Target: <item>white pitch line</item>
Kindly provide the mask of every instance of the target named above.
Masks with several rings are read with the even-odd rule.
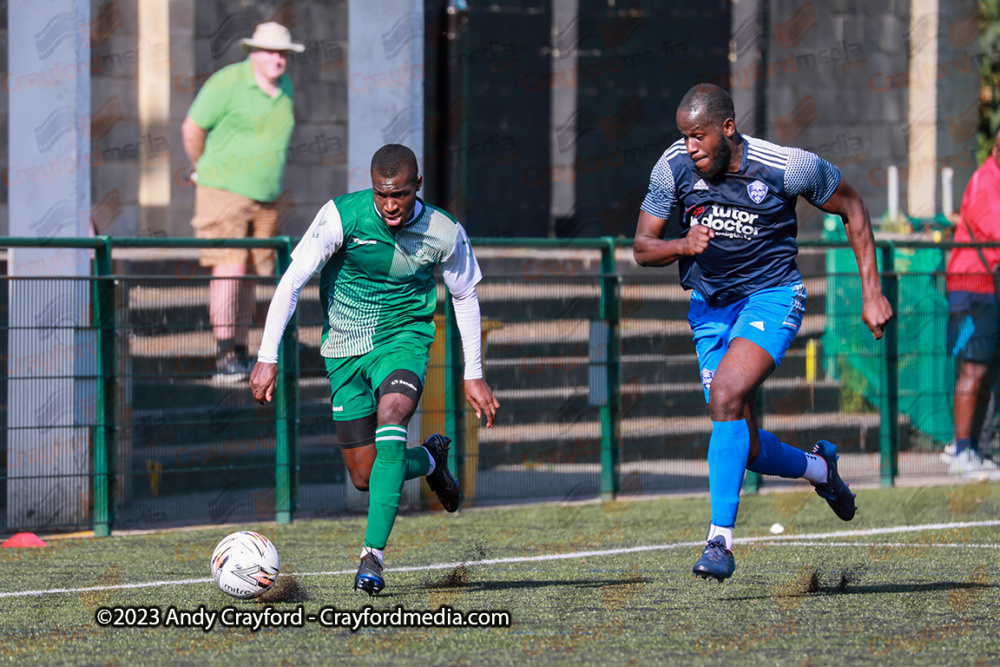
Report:
[[[851,547],[909,548],[911,549],[930,548],[949,548],[970,549],[975,548],[996,549],[1000,549],[1000,543],[989,544],[949,543],[885,543],[873,542],[869,543],[857,542],[796,542],[795,546]]]
[[[811,534],[748,537],[735,539],[734,544],[749,544],[763,542],[800,542],[802,546],[896,546],[895,544],[857,543],[802,542],[808,540],[919,532],[923,531],[1000,526],[1000,520],[919,525]],[[453,569],[460,566],[468,567],[548,561],[617,555],[703,546],[704,541],[630,547],[614,549],[491,559],[412,566],[394,567],[391,572],[415,572]],[[78,588],[65,588],[29,591],[0,592],[0,599],[43,595],[146,588],[212,582],[212,578],[201,578]],[[936,545],[901,543],[897,546],[915,547],[931,546],[948,547],[973,547],[998,548],[1000,545],[950,545],[946,544]],[[298,577],[353,574],[355,569],[348,570],[302,573],[293,574]]]
[[[80,588],[68,588],[0,593],[0,598],[14,597],[35,596],[50,594],[73,593],[82,593],[96,591],[148,588],[157,586],[202,583],[212,582],[213,578],[203,578],[199,579],[192,579],[125,584],[110,586],[99,586]]]
[[[806,535],[786,535],[764,536],[735,539],[734,543],[748,543],[764,541],[781,541],[811,539],[819,539],[843,537],[861,537],[873,535],[907,533],[934,530],[942,530],[962,528],[1000,526],[1000,520],[993,520],[989,521],[949,523],[945,524],[935,524],[866,529],[862,530],[852,530]]]

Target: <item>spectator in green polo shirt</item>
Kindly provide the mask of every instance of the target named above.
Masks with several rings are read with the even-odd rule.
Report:
[[[191,178],[196,184],[193,226],[198,238],[220,239],[253,237],[268,238],[275,234],[279,217],[276,203],[281,193],[287,151],[294,125],[292,82],[285,73],[288,51],[303,52],[305,46],[292,42],[288,29],[277,23],[269,22],[258,25],[251,38],[241,40],[243,50],[249,54],[245,61],[227,66],[208,79],[191,106],[182,127],[184,149],[195,170]],[[253,284],[247,281],[225,279],[245,276],[251,265],[258,275],[270,275],[274,269],[274,251],[213,248],[201,250],[200,264],[213,267],[209,301],[210,320],[218,347],[216,381],[238,381],[247,378],[253,366],[247,348],[253,304]]]

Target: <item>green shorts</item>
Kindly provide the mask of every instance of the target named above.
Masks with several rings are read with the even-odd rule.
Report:
[[[343,358],[324,358],[331,389],[331,400],[334,421],[345,421],[367,417],[376,413],[377,407],[375,391],[392,372],[403,370],[412,372],[424,383],[429,357],[429,346],[425,339],[417,339],[405,336],[398,336],[389,342],[378,345],[371,351],[363,355]]]

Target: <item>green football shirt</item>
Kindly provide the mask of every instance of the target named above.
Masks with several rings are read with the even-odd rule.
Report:
[[[435,336],[433,317],[437,301],[434,267],[440,266],[445,283],[453,294],[466,295],[481,279],[481,273],[464,228],[447,213],[418,199],[412,220],[396,232],[390,230],[375,209],[373,191],[369,189],[339,197],[323,206],[292,254],[293,262],[311,275],[321,268],[320,298],[327,315],[321,352],[326,357],[336,358],[363,355],[402,330],[423,337],[430,344]]]
[[[226,190],[262,202],[274,202],[281,193],[288,146],[294,126],[292,82],[286,74],[278,80],[278,91],[274,99],[265,93],[256,82],[250,61],[248,59],[221,69],[206,81],[189,110],[188,115],[199,127],[208,132],[204,151],[197,164],[198,185]]]

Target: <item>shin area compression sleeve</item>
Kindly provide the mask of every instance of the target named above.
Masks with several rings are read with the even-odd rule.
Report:
[[[750,442],[748,426],[744,420],[722,422],[712,422],[712,432],[708,451],[709,479],[712,513],[712,523],[717,526],[734,527],[739,504],[739,497],[746,468]]]
[[[407,430],[404,426],[388,424],[378,428],[376,432],[376,458],[372,468],[369,483],[369,509],[365,540],[365,546],[376,549],[384,549],[398,511],[402,488],[406,478],[407,467],[406,454]]]

